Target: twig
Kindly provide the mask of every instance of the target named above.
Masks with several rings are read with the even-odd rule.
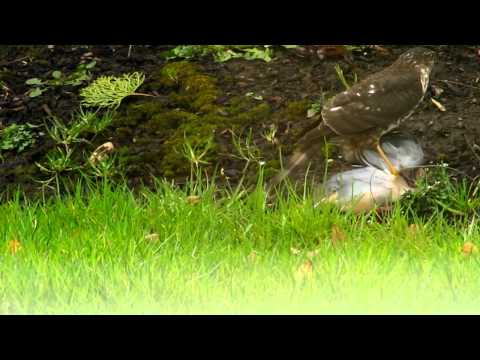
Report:
[[[446,83],[450,83],[465,87],[467,87],[475,89],[480,90],[480,87],[475,86],[466,84],[464,83],[459,82],[450,80],[437,80],[440,82]]]
[[[47,104],[43,104],[42,107],[42,108],[47,114],[48,115],[52,117],[53,116],[52,112],[48,106]]]
[[[155,95],[143,93],[133,93],[129,96],[139,96],[152,97],[156,97],[159,95]]]
[[[468,135],[464,134],[464,138],[465,138],[467,144],[471,150],[472,152],[479,162],[480,162],[480,157],[476,152],[474,148],[469,141],[467,136]]]
[[[8,62],[3,63],[0,65],[4,66],[17,62],[24,60],[30,57],[26,56],[25,56]]]

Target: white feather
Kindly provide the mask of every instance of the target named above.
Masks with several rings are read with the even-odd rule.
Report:
[[[381,144],[386,156],[389,158],[395,168],[396,168],[401,172],[406,169],[417,167],[423,163],[424,159],[424,153],[420,145],[414,138],[398,134],[393,134],[384,137]],[[388,171],[388,167],[384,160],[380,156],[377,151],[370,149],[362,151],[363,159],[365,164],[381,170]]]
[[[356,213],[361,213],[371,211],[377,206],[383,206],[397,200],[410,189],[403,177],[399,176],[394,176],[387,171],[383,171],[372,167],[364,167],[337,174],[330,178],[324,185],[325,196],[324,200],[335,203],[343,208],[350,208]]]

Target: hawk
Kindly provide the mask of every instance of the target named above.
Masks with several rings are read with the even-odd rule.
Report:
[[[278,184],[296,168],[302,164],[318,151],[326,138],[340,147],[346,160],[351,163],[364,162],[363,151],[368,148],[375,148],[378,153],[388,167],[391,174],[396,176],[400,173],[385,154],[380,144],[381,137],[397,128],[402,122],[409,118],[424,98],[428,88],[430,75],[435,61],[435,55],[432,50],[422,47],[416,47],[404,52],[392,65],[377,73],[373,74],[341,93],[328,100],[321,111],[322,120],[320,124],[312,130],[308,131],[299,141],[299,148],[290,159],[286,168],[274,178],[272,185]]]

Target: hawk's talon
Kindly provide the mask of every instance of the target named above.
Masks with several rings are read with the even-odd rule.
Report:
[[[399,176],[400,174],[399,172],[391,162],[384,152],[382,147],[381,146],[380,141],[378,141],[376,149],[380,156],[385,162],[387,166],[390,173],[395,176]]]

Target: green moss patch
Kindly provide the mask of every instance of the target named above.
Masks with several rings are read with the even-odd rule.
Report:
[[[233,97],[219,105],[218,100],[223,94],[214,77],[205,74],[194,64],[186,62],[178,62],[165,65],[149,79],[145,86],[149,90],[154,90],[166,96],[168,102],[151,99],[141,99],[141,102],[132,103],[124,107],[115,122],[115,136],[121,144],[120,159],[128,173],[134,172],[140,176],[152,175],[170,178],[184,178],[190,174],[190,164],[183,152],[185,143],[185,139],[200,152],[210,143],[209,151],[203,159],[211,163],[211,168],[219,161],[225,152],[231,150],[219,141],[219,134],[228,129],[238,131],[269,120],[272,114],[270,105],[242,96]]]

